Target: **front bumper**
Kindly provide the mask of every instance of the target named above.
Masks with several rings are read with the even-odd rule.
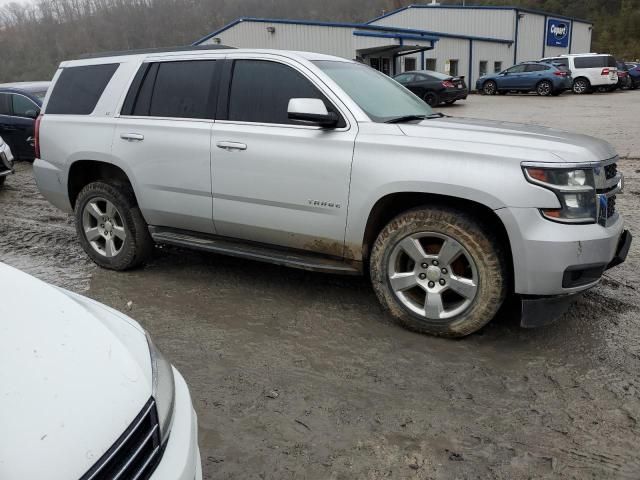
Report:
[[[577,293],[592,287],[598,283],[600,276],[587,282],[566,283],[565,272],[569,269],[589,268],[600,265],[603,271],[616,257],[624,227],[624,220],[619,216],[606,227],[599,224],[581,225],[570,225],[557,223],[544,219],[536,208],[504,208],[496,211],[506,228],[509,236],[513,258],[515,294],[537,296],[551,296]]]
[[[174,417],[170,435],[161,460],[150,479],[155,480],[202,480],[201,458],[197,440],[198,431],[196,414],[192,407],[192,403],[188,388],[183,378],[174,367],[175,393]]]
[[[577,298],[579,294],[564,295],[547,297],[537,297],[521,296],[521,326],[525,328],[533,328],[543,326],[552,323],[565,313],[570,306]],[[625,230],[620,237],[614,257],[608,265],[598,269],[601,275],[605,270],[617,266],[625,261],[631,245],[632,237],[629,231]]]
[[[13,168],[14,162],[14,158],[10,149],[7,144],[0,145],[0,177],[6,176],[15,172]]]

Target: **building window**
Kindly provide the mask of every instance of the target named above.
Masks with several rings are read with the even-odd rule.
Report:
[[[404,67],[404,71],[415,71],[416,69],[416,59],[414,58],[405,58]]]
[[[479,76],[481,77],[487,75],[488,71],[487,70],[488,66],[488,62],[486,61],[480,61],[479,64]]]
[[[502,62],[498,61],[495,61],[494,64],[494,73],[500,73],[502,70]]]
[[[444,73],[447,73],[452,76],[458,76],[458,67],[459,61],[456,59],[450,59],[449,62],[449,71]]]
[[[382,65],[380,71],[385,74],[387,75],[391,75],[391,63],[389,58],[382,58]]]
[[[427,58],[425,64],[425,69],[427,70],[434,71],[438,70],[436,68],[436,59],[434,58]]]
[[[376,70],[380,70],[380,63],[379,58],[370,58],[369,62],[371,67]]]

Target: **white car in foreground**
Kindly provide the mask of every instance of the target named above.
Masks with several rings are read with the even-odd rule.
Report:
[[[185,381],[157,349],[141,326],[123,314],[85,297],[48,285],[6,265],[0,265],[0,479],[5,480],[195,480],[202,478],[199,448],[197,442],[197,420]]]
[[[0,138],[0,188],[4,183],[7,176],[13,173],[13,168],[14,158],[8,144],[5,143],[1,136]]]

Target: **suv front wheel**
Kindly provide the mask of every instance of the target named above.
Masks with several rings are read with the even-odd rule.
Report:
[[[136,203],[132,189],[128,185],[93,182],[84,187],[78,195],[74,209],[76,228],[82,247],[92,260],[101,267],[114,270],[126,270],[142,264],[153,252],[153,241],[150,236],[147,225]]]
[[[373,247],[370,263],[371,278],[375,292],[383,306],[397,320],[407,328],[432,335],[451,337],[461,337],[477,331],[489,322],[495,315],[506,297],[508,285],[507,273],[499,242],[488,232],[463,212],[447,208],[438,209],[422,208],[403,213],[391,221],[380,233]]]

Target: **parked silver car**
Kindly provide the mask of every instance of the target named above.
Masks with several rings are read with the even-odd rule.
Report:
[[[590,137],[532,126],[444,117],[390,78],[360,63],[318,54],[278,51],[199,48],[94,58],[61,63],[38,121],[38,156],[33,169],[41,192],[57,207],[75,213],[79,239],[88,255],[100,266],[121,271],[143,263],[160,242],[325,272],[359,275],[368,269],[377,297],[392,316],[411,329],[441,336],[463,336],[478,330],[492,319],[509,293],[521,296],[524,326],[547,322],[561,313],[573,295],[596,285],[605,270],[623,261],[632,241],[614,204],[624,182],[616,167],[617,154],[608,143]]]

